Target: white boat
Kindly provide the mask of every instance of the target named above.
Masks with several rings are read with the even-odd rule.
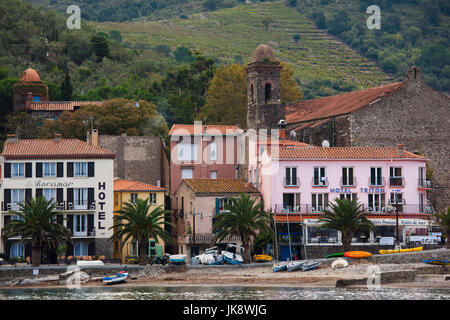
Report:
[[[78,267],[85,266],[83,267],[94,266],[104,266],[104,264],[101,260],[97,260],[89,261],[80,260],[76,262]]]
[[[235,264],[243,264],[243,259],[241,255],[234,253],[226,251],[221,252],[223,253],[225,263],[237,265]]]
[[[291,261],[288,263],[287,264],[287,271],[290,272],[302,269],[302,266],[307,262],[304,260],[294,260],[296,261]]]
[[[207,265],[216,265],[223,264],[224,260],[224,255],[222,254],[218,254],[218,252],[210,251],[208,252],[206,252],[199,256],[200,260],[201,263]]]
[[[123,273],[119,273],[113,276],[109,277],[105,277],[103,278],[103,282],[106,284],[115,284],[120,283],[125,281],[128,276],[128,273],[124,272]]]
[[[169,261],[174,264],[185,264],[186,262],[187,255],[183,254],[177,254],[175,255],[170,255],[169,257]]]
[[[319,266],[324,260],[312,260],[308,261],[302,265],[302,271],[307,271],[317,269]]]
[[[274,272],[278,272],[287,270],[287,266],[289,262],[290,261],[280,261],[282,262],[278,262],[274,264],[272,268]]]

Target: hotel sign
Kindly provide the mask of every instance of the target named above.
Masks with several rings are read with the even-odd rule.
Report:
[[[360,192],[363,193],[385,193],[385,188],[383,187],[367,187],[365,188],[360,188]],[[330,193],[351,193],[355,191],[350,188],[351,187],[340,187],[336,188],[330,188]]]

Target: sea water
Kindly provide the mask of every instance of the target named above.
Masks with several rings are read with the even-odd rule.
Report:
[[[10,299],[21,300],[140,300],[450,300],[450,289],[434,288],[382,288],[374,290],[362,289],[314,287],[262,287],[222,286],[216,287],[194,286],[169,286],[165,287],[93,287],[78,289],[54,288],[19,289],[8,289],[0,290],[0,300]]]

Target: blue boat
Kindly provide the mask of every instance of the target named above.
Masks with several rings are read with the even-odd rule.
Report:
[[[186,263],[186,259],[187,255],[183,254],[178,254],[174,255],[170,255],[169,257],[169,261],[173,264],[184,264]]]
[[[110,277],[105,277],[102,279],[105,284],[115,284],[120,283],[125,281],[128,276],[128,273],[124,272],[122,272]]]
[[[225,263],[231,264],[234,265],[243,264],[243,259],[241,255],[234,253],[226,251],[224,251],[223,254],[224,259]]]
[[[274,273],[275,272],[286,271],[287,269],[287,264],[290,262],[286,261],[276,262],[272,267]]]
[[[434,259],[436,260],[422,260],[423,264],[424,263],[435,265],[449,265],[450,263],[449,261],[445,260],[438,260]]]

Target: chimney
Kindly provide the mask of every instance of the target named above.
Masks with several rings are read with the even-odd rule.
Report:
[[[279,138],[281,139],[285,139],[287,138],[286,127],[286,123],[284,119],[283,119],[278,122],[279,133]]]
[[[407,72],[407,81],[414,82],[421,80],[421,72],[420,68],[416,66],[411,66]]]
[[[60,134],[55,134],[54,141],[56,142],[60,142],[62,139],[62,135]]]
[[[99,146],[99,142],[98,131],[97,129],[93,129],[91,135],[90,140],[90,144],[94,146]]]
[[[7,134],[7,141],[11,143],[14,143],[18,141],[16,134]]]
[[[399,157],[403,157],[404,153],[404,148],[403,144],[397,144],[398,151],[398,155]]]

